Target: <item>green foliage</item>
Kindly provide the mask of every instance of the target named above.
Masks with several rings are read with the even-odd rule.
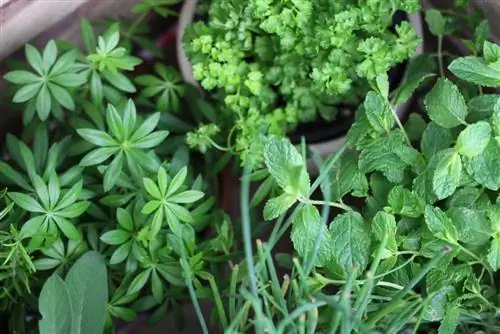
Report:
[[[420,41],[408,21],[400,23],[391,31],[392,16],[398,10],[412,12],[418,10],[420,4],[413,0],[400,0],[391,2],[375,0],[368,4],[351,1],[344,1],[333,5],[324,1],[299,1],[283,2],[259,0],[247,1],[232,0],[228,1],[215,1],[210,4],[207,21],[194,22],[184,34],[184,47],[192,63],[194,76],[207,91],[216,91],[218,100],[224,101],[224,111],[216,123],[225,133],[234,132],[234,148],[246,164],[247,152],[264,151],[263,145],[254,145],[260,134],[271,134],[282,136],[301,122],[313,121],[320,116],[329,121],[334,120],[338,104],[354,106],[361,100],[368,90],[367,81],[374,82],[394,66],[410,57]],[[251,156],[256,168],[262,161],[262,157]],[[388,86],[386,82],[385,90],[387,96]]]

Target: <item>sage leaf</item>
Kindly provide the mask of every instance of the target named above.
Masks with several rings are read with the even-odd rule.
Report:
[[[430,118],[438,125],[445,128],[453,128],[461,124],[465,124],[465,119],[468,112],[467,106],[463,97],[456,86],[447,79],[441,78],[428,94],[426,96],[424,102],[426,110]]]
[[[42,288],[39,298],[39,308],[42,318],[39,322],[39,326],[40,334],[64,334],[71,333],[72,315],[71,311],[70,299],[68,289],[65,283],[57,274],[54,274],[47,279]]]
[[[71,305],[72,319],[71,333],[76,334],[85,334],[102,333],[104,327],[108,297],[107,270],[104,260],[98,252],[94,251],[90,251],[81,256],[75,263],[69,272],[66,278],[66,282],[69,293]]]
[[[446,152],[438,163],[434,172],[433,179],[433,189],[438,199],[443,199],[453,194],[458,186],[459,185],[462,172],[462,165],[461,158],[455,150],[451,149],[446,151]]]

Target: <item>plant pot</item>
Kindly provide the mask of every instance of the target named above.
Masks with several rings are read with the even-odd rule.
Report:
[[[345,143],[347,130],[348,130],[353,120],[353,110],[347,109],[340,109],[338,115],[340,122],[335,121],[339,126],[332,126],[332,123],[324,121],[317,121],[301,126],[289,136],[293,140],[305,135],[310,148],[324,157],[330,155],[336,151]],[[180,71],[185,81],[195,86],[200,87],[198,82],[194,78],[191,65],[184,51],[182,40],[183,34],[187,26],[193,21],[198,0],[189,0],[184,2],[179,18],[177,40],[177,55]],[[418,36],[423,40],[424,35],[422,18],[419,12],[418,13],[408,14],[408,20],[414,28]],[[395,108],[397,115],[401,118],[407,115],[411,100]],[[415,52],[414,57],[423,53],[423,43],[421,43]]]

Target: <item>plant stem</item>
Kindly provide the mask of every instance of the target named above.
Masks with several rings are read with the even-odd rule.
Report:
[[[189,265],[186,259],[182,258],[180,261],[182,267],[185,272],[186,276],[186,282],[191,299],[194,309],[202,330],[203,334],[207,334],[209,333],[206,322],[200,307],[196,293],[194,289],[193,282],[190,271]]]
[[[396,124],[397,124],[401,131],[407,143],[411,148],[412,146],[411,141],[408,136],[400,119],[393,106],[388,102],[390,109],[393,114],[394,115]]]
[[[305,204],[322,205],[326,205],[342,209],[346,211],[353,211],[353,209],[348,206],[347,205],[335,202],[330,202],[318,200],[302,200],[300,199],[298,200]]]
[[[475,254],[466,248],[461,245],[457,243],[456,245],[460,248],[459,249],[476,260],[479,263],[487,270],[492,287],[495,287],[495,281],[492,269],[489,265],[489,264],[484,261]]]
[[[147,11],[146,13],[141,14],[134,22],[130,28],[128,30],[126,34],[126,37],[131,38],[133,34],[137,28],[147,16],[148,15]]]
[[[250,287],[252,296],[256,299],[258,299],[257,290],[257,285],[256,280],[252,246],[251,230],[251,226],[249,204],[250,177],[249,170],[246,165],[242,177],[240,206],[241,208],[242,230],[246,262],[247,262],[248,276],[250,283]]]
[[[439,35],[441,36],[438,36],[438,58],[439,70],[441,77],[444,77],[445,75],[444,73],[443,58],[442,50],[443,36]]]

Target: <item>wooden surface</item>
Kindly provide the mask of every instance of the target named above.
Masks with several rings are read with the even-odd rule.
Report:
[[[131,6],[139,0],[0,0],[0,60],[9,55],[26,43],[38,37],[43,33],[42,43],[48,38],[61,38],[75,42],[79,40],[78,26],[80,18],[85,17],[92,20],[108,17],[129,16],[133,15],[130,10]]]

